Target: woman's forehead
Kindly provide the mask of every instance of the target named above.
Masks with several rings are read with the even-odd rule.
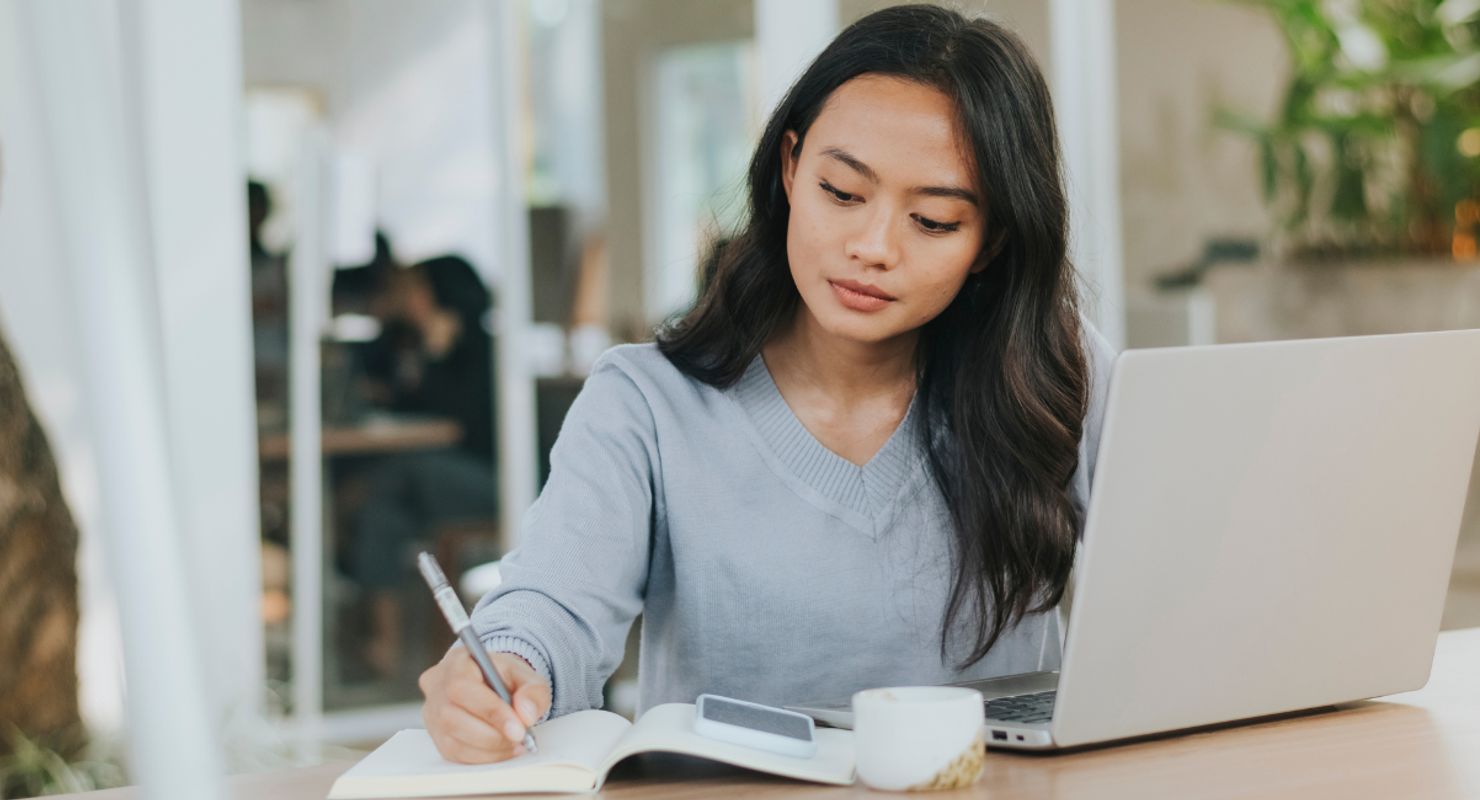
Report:
[[[804,156],[825,157],[824,152],[840,150],[874,170],[881,183],[907,183],[911,185],[957,185],[974,187],[976,177],[961,130],[956,104],[946,93],[925,84],[893,76],[865,75],[849,80],[831,94],[805,137]]]

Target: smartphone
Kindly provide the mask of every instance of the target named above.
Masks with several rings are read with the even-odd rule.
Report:
[[[711,694],[702,694],[697,698],[694,731],[708,738],[800,758],[811,758],[816,752],[813,719],[806,715],[783,709]]]

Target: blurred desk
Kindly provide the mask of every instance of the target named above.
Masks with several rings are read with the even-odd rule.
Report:
[[[321,452],[324,457],[377,454],[411,450],[432,449],[455,446],[462,438],[462,427],[455,421],[447,418],[378,416],[357,424],[325,426],[321,432]],[[290,433],[280,432],[259,436],[259,458],[264,461],[282,461],[288,459],[291,448]]]
[[[382,413],[370,414],[352,423],[325,424],[320,431],[318,457],[322,471],[320,510],[321,549],[289,547],[291,434],[285,431],[259,434],[260,488],[264,520],[275,520],[276,527],[263,533],[270,541],[264,552],[276,552],[280,561],[292,560],[291,574],[318,572],[324,576],[303,595],[323,604],[323,648],[319,657],[324,677],[322,701],[327,710],[410,701],[418,696],[413,682],[370,682],[364,662],[346,654],[361,641],[361,631],[352,624],[365,615],[355,604],[356,595],[341,576],[353,541],[349,532],[350,510],[362,504],[369,490],[363,476],[381,461],[455,448],[463,438],[463,428],[456,420],[444,417]],[[291,679],[291,663],[308,657],[296,651],[289,618],[288,582],[285,574],[273,595],[277,610],[275,617],[264,619],[269,679],[284,681]],[[443,550],[444,565],[450,560]]]
[[[1353,704],[1337,711],[1065,755],[1020,755],[991,750],[983,780],[970,789],[925,795],[929,797],[1029,798],[1179,798],[1447,798],[1480,797],[1480,655],[1480,627],[1441,634],[1430,683],[1419,691]],[[613,798],[829,798],[883,798],[862,786],[828,787],[796,782],[704,762],[657,755],[625,762],[598,796]],[[232,797],[319,800],[348,762],[231,778]],[[75,800],[135,800],[138,792],[128,789],[69,796]]]

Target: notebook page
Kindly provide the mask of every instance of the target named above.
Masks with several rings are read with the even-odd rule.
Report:
[[[620,716],[608,712],[594,710],[579,712],[542,723],[531,729],[540,752],[493,764],[465,765],[443,760],[425,729],[402,730],[335,781],[329,799],[431,797],[509,792],[560,792],[587,791],[594,786],[596,769],[630,724]]]

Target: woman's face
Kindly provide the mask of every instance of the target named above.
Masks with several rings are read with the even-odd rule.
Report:
[[[390,277],[386,294],[386,304],[389,317],[415,325],[423,324],[434,315],[438,308],[430,285],[426,278],[415,269],[406,268],[396,270]]]
[[[915,331],[944,310],[956,296],[969,274],[976,269],[985,233],[984,199],[960,133],[952,100],[935,88],[893,77],[864,74],[845,83],[833,93],[808,131],[800,153],[794,153],[797,135],[789,131],[783,141],[783,183],[790,205],[787,250],[791,272],[807,310],[824,331],[855,342],[878,343]]]

